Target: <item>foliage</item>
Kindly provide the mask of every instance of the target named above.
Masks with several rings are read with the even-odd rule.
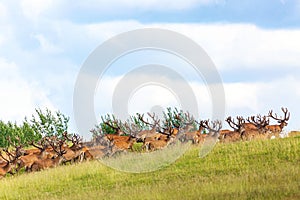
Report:
[[[10,145],[8,139],[9,137],[13,143],[19,143],[24,144],[30,141],[36,141],[40,139],[41,137],[41,135],[35,133],[31,126],[26,119],[25,120],[21,125],[17,125],[17,123],[8,122],[6,123],[2,121],[0,121],[0,135],[1,133],[0,140],[0,147],[7,147]]]
[[[151,129],[151,127],[140,119],[140,116],[144,116],[138,113],[134,115],[129,117],[129,119],[124,122],[121,122],[121,120],[117,119],[115,115],[111,114],[108,114],[104,116],[101,116],[101,121],[99,124],[95,125],[95,128],[90,131],[92,133],[92,137],[94,138],[99,135],[102,134],[116,134],[118,128],[121,129],[125,122],[127,123],[137,125],[135,126],[142,130],[147,130]],[[183,111],[176,108],[167,107],[166,112],[163,112],[163,119],[161,119],[161,123],[163,128],[167,128],[170,127],[174,128],[177,127],[177,128],[184,125],[183,122],[187,120],[188,113]],[[199,126],[194,122],[193,125],[195,130]],[[149,119],[149,116],[145,116],[145,121]]]
[[[37,116],[33,115],[31,121],[25,118],[23,122],[19,126],[15,121],[15,123],[8,121],[9,122],[0,121],[0,147],[7,147],[10,145],[7,137],[10,137],[13,143],[17,143],[26,144],[27,142],[40,140],[44,136],[49,136],[56,135],[61,136],[63,132],[67,131],[68,127],[69,118],[64,115],[58,111],[54,114],[48,109],[44,112],[40,109],[36,109]]]
[[[44,136],[51,136],[55,135],[61,137],[64,132],[68,130],[68,127],[69,117],[66,116],[59,111],[57,111],[53,113],[48,109],[44,112],[40,109],[36,109],[36,112],[37,116],[33,115],[32,114],[31,126],[37,135],[38,134]]]

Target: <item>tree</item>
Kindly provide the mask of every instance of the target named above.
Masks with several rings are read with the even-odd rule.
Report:
[[[40,109],[35,109],[36,111],[37,116],[33,115],[32,114],[31,126],[35,133],[35,134],[43,136],[54,136],[62,137],[63,133],[67,131],[68,127],[69,117],[66,116],[59,111],[57,111],[53,113],[48,109],[44,112]]]

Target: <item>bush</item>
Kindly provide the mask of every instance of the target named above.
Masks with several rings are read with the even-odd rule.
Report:
[[[7,137],[9,137],[13,143],[18,143],[25,144],[31,141],[35,141],[36,142],[40,140],[44,136],[51,136],[55,135],[61,137],[64,132],[68,130],[69,117],[67,117],[59,111],[53,113],[48,109],[44,112],[40,109],[36,109],[37,116],[33,115],[31,121],[25,118],[21,125],[19,125],[10,121],[6,123],[0,120],[0,147],[8,147],[10,144]]]

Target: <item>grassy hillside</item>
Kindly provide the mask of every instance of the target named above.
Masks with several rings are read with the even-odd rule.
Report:
[[[0,180],[0,199],[300,199],[300,137],[290,138],[261,141],[245,142],[230,144],[217,144],[213,151],[206,157],[201,160],[198,156],[198,148],[192,148],[173,164],[155,172],[135,174],[116,171],[103,165],[97,161],[83,163],[70,166],[63,166],[53,169],[31,174],[23,174],[12,177],[8,177]]]

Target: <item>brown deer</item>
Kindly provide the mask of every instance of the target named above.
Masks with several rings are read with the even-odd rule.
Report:
[[[256,117],[254,116],[248,117],[247,119],[248,123],[249,123],[256,127],[256,129],[245,129],[245,131],[241,133],[242,140],[246,140],[261,139],[266,139],[268,136],[268,132],[266,129],[266,127],[269,123],[269,121],[266,116],[257,115]]]
[[[92,159],[100,159],[104,157],[112,156],[117,150],[114,144],[114,142],[109,142],[105,145],[99,145],[93,146],[88,148],[88,152],[92,157]]]
[[[192,141],[193,144],[198,144],[204,141],[206,134],[202,134],[203,131],[205,127],[204,126],[204,121],[199,121],[201,122],[193,121],[199,125],[199,126],[198,130],[192,131],[189,130],[192,128],[188,126],[193,124],[193,122],[189,123],[191,124],[185,124],[187,125],[184,129],[184,133],[180,139],[180,141],[184,142],[187,141]]]
[[[63,163],[70,162],[72,163],[77,161],[80,162],[81,162],[85,159],[92,159],[92,157],[89,153],[87,148],[82,145],[82,139],[79,135],[75,134],[72,135],[72,137],[69,136],[67,132],[63,133],[63,137],[64,137],[66,141],[68,141],[72,142],[72,145],[70,147],[67,145],[63,145],[63,150],[64,150],[67,152],[64,154],[65,162]]]
[[[59,140],[61,141],[49,141],[49,145],[51,146],[53,150],[57,155],[52,157],[53,158],[48,158],[40,159],[36,161],[35,160],[31,166],[30,171],[38,171],[46,169],[55,167],[59,165],[67,159],[64,158],[64,154],[67,152],[64,150],[63,151],[64,140]]]
[[[188,111],[187,113],[174,115],[176,116],[175,117],[179,122],[178,126],[174,124],[175,128],[176,134],[174,134],[176,137],[177,138],[182,142],[192,141],[193,144],[196,144],[200,142],[201,132],[202,134],[203,129],[202,122],[199,122],[199,126],[198,130],[192,130],[195,128],[194,126],[197,122],[195,121],[193,115],[192,117]],[[177,134],[178,132],[178,136]]]
[[[201,126],[204,128],[208,130],[208,134],[205,134],[205,138],[207,136],[210,138],[218,138],[220,134],[220,131],[222,127],[222,122],[220,120],[216,120],[211,122],[208,120],[204,120],[206,121],[202,121]]]
[[[122,151],[126,151],[130,149],[132,150],[132,147],[133,145],[136,141],[136,136],[139,131],[140,133],[140,129],[136,124],[129,122],[125,122],[124,124],[120,123],[119,127],[120,126],[124,133],[125,133],[129,136],[119,136],[117,137],[107,136],[107,139],[114,143],[115,147],[120,150]]]
[[[34,162],[42,159],[49,158],[53,157],[55,155],[55,151],[54,153],[53,150],[49,145],[47,141],[46,136],[39,141],[39,144],[37,144],[33,141],[28,143],[29,144],[36,148],[35,150],[31,151],[27,151],[27,153],[30,153],[19,157],[18,161],[18,166],[17,171],[24,167],[26,172],[29,172],[31,167]]]
[[[17,153],[14,154],[16,155],[11,154],[8,150],[9,149],[4,149],[3,151],[5,152],[7,156],[4,156],[2,153],[2,151],[0,151],[0,156],[5,162],[0,164],[0,179],[2,178],[8,173],[12,174],[12,172],[15,167],[17,163],[16,161],[17,159]]]
[[[220,141],[225,143],[232,142],[240,141],[241,139],[241,133],[246,130],[242,127],[243,120],[242,119],[238,117],[237,120],[238,120],[237,124],[230,116],[226,119],[226,121],[233,130],[233,131],[226,132],[221,136],[223,137],[219,137]]]
[[[237,118],[236,116],[237,120],[241,122],[241,127],[245,130],[257,130],[257,128],[255,124],[249,122],[245,122],[247,121],[241,116],[237,116]]]
[[[173,129],[170,129],[171,132],[170,133],[166,135],[166,133],[161,134],[158,138],[150,140],[144,140],[146,141],[143,146],[144,146],[146,151],[152,151],[162,149],[175,142],[175,138],[174,131]]]
[[[148,121],[144,120],[144,115],[142,115],[138,114],[138,116],[139,120],[148,125],[152,129],[148,130],[143,130],[138,133],[137,133],[136,137],[136,141],[139,142],[144,142],[144,140],[148,137],[152,137],[158,133],[159,132],[158,130],[160,127],[160,121],[155,115],[155,113],[152,114],[152,115],[149,113],[147,113],[150,118],[152,119],[153,123],[149,123]]]
[[[287,108],[281,108],[284,114],[284,117],[277,117],[277,114],[274,115],[272,110],[268,112],[270,113],[267,115],[271,118],[275,119],[280,124],[274,125],[270,125],[266,126],[266,129],[270,131],[275,137],[279,137],[279,135],[282,131],[284,127],[288,125],[287,121],[288,121],[290,117],[290,113]]]

